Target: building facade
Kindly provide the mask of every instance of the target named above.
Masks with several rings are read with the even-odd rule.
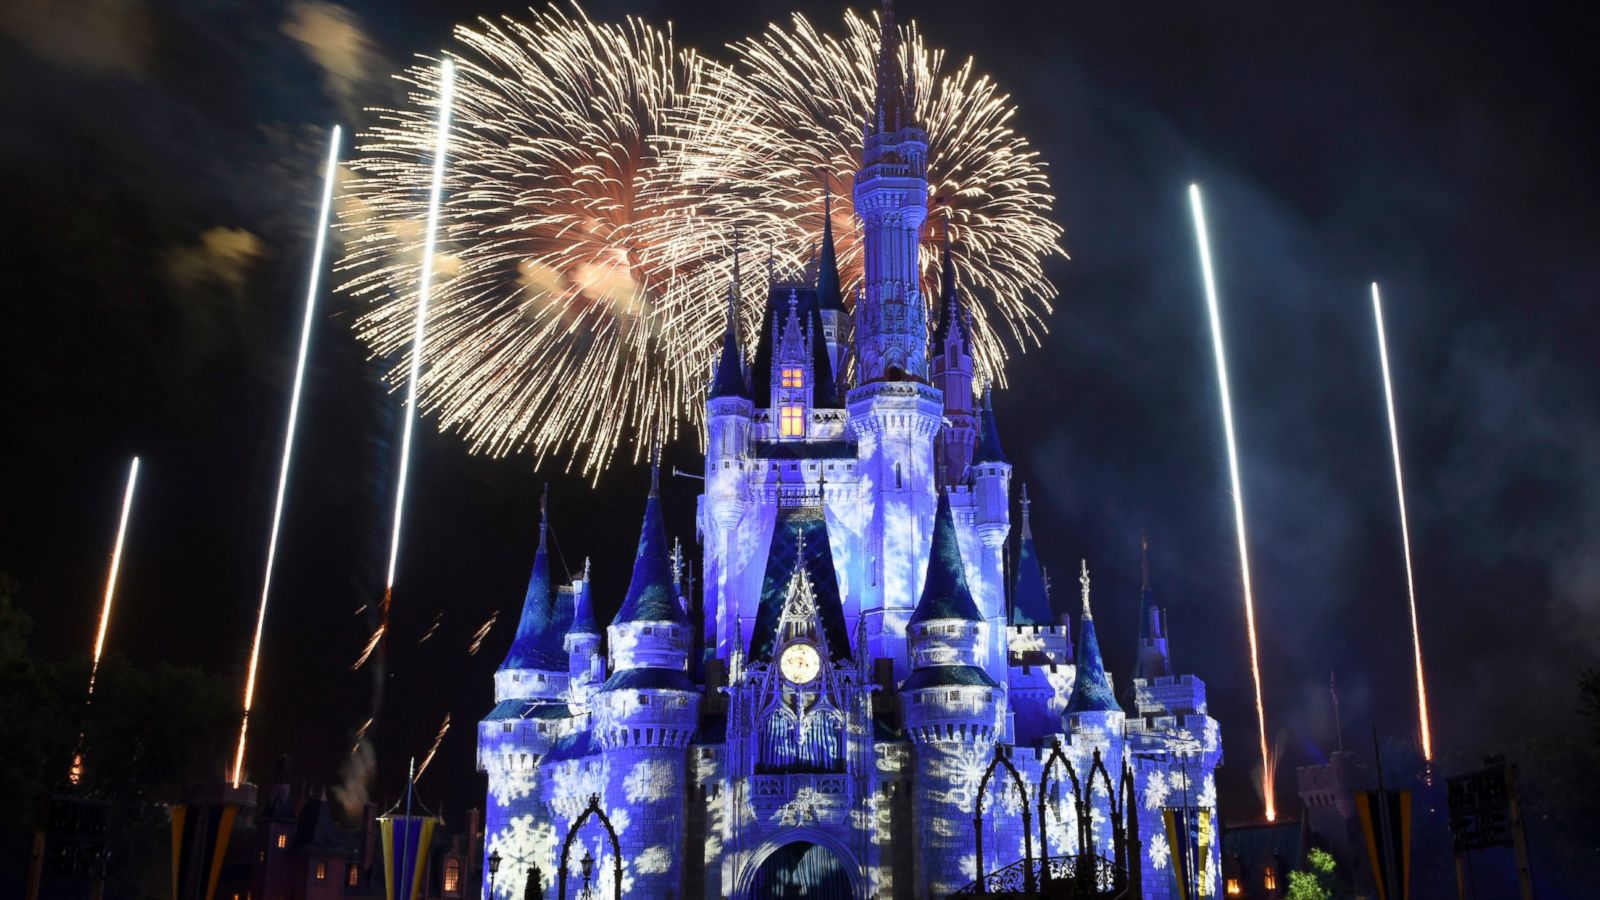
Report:
[[[485,851],[503,860],[496,896],[524,897],[525,872],[536,868],[553,897],[565,856],[571,897],[585,878],[601,893],[656,897],[940,897],[1025,857],[1113,856],[1121,802],[1137,810],[1138,841],[1126,866],[1148,898],[1175,897],[1174,838],[1201,897],[1220,891],[1213,773],[1222,753],[1200,679],[1172,671],[1163,614],[1146,582],[1130,710],[1119,703],[1099,651],[1084,566],[1078,627],[1052,611],[1022,489],[1016,571],[1004,565],[1013,530],[1013,475],[987,393],[976,394],[970,323],[946,243],[937,296],[925,297],[917,255],[928,212],[928,136],[916,119],[900,65],[893,16],[884,15],[877,92],[852,199],[865,250],[863,287],[846,310],[828,220],[814,265],[796,281],[770,280],[766,308],[747,356],[734,303],[706,403],[705,484],[696,512],[702,579],[696,591],[667,535],[657,491],[647,498],[632,579],[617,615],[603,630],[595,620],[588,577],[554,585],[542,536],[517,633],[495,680],[495,708],[480,724],[478,765],[488,778]],[[1015,775],[991,780],[982,798],[984,816],[974,823],[980,788],[998,754]],[[1081,782],[1084,829],[1074,829],[1074,783]],[[1054,758],[1054,787],[1034,790]]]

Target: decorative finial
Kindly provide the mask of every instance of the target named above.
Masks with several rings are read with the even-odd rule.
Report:
[[[1030,510],[1031,502],[1029,497],[1026,483],[1024,482],[1021,487],[1021,506],[1024,534],[1030,533]]]
[[[773,245],[769,240],[769,251],[766,263],[769,288],[776,283],[776,263],[775,250]]]
[[[658,441],[652,444],[651,459],[651,483],[649,496],[652,498],[659,498],[660,445]]]
[[[583,571],[583,579],[587,584],[590,579],[591,560],[589,557],[585,557]]]
[[[1086,620],[1093,618],[1090,605],[1090,579],[1087,567],[1086,560],[1081,560],[1080,577],[1082,608],[1082,618]]]
[[[1141,547],[1141,558],[1142,590],[1147,592],[1151,590],[1148,557],[1149,542],[1145,532],[1142,527],[1140,539]]]
[[[681,543],[681,538],[675,537],[671,555],[671,561],[672,577],[674,584],[682,585],[682,575],[683,559]]]
[[[826,173],[823,177],[824,183],[824,226],[825,230],[831,228],[831,184],[828,183]]]
[[[742,234],[736,225],[733,234],[733,287],[736,294],[740,290],[741,285],[740,262],[742,251]]]
[[[540,502],[540,546],[543,547],[545,543],[545,539],[548,528],[548,482],[543,485]]]

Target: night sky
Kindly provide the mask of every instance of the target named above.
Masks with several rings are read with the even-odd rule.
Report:
[[[1415,715],[1401,551],[1367,282],[1383,283],[1410,498],[1418,591],[1438,746],[1471,757],[1504,740],[1573,727],[1576,671],[1597,657],[1600,620],[1600,253],[1595,19],[1536,4],[1461,4],[1444,13],[1396,3],[1058,5],[901,0],[933,44],[976,57],[1021,106],[1019,124],[1049,161],[1071,259],[1051,268],[1060,293],[1045,345],[1013,361],[1011,390],[995,396],[1003,443],[1034,499],[1034,528],[1062,610],[1077,613],[1072,571],[1085,556],[1094,574],[1096,619],[1114,676],[1125,682],[1133,662],[1140,528],[1150,533],[1154,585],[1170,612],[1176,666],[1204,678],[1228,748],[1223,812],[1252,813],[1253,724],[1223,435],[1185,188],[1194,179],[1206,188],[1233,373],[1271,734],[1282,750],[1280,803],[1290,800],[1293,766],[1321,759],[1335,739],[1327,682],[1337,672],[1346,734],[1410,735]],[[88,653],[128,456],[145,459],[109,650],[142,661],[165,659],[239,678],[253,627],[309,249],[324,127],[369,125],[362,106],[393,102],[391,75],[416,53],[438,51],[455,21],[519,8],[478,2],[14,0],[0,9],[6,296],[0,315],[0,570],[18,577],[42,655]],[[383,717],[376,731],[378,794],[392,797],[448,712],[453,725],[421,791],[452,817],[483,800],[473,761],[474,723],[492,704],[491,674],[508,644],[531,562],[540,484],[551,482],[553,530],[568,568],[592,556],[602,617],[621,601],[648,475],[621,463],[594,487],[519,459],[471,458],[458,437],[419,428]],[[293,754],[296,778],[333,785],[372,696],[369,674],[349,671],[371,625],[354,611],[381,590],[398,411],[350,329],[354,301],[325,294],[315,337],[248,768],[260,780],[278,753]],[[786,12],[778,5],[720,2],[589,3],[596,19],[632,12],[674,25],[679,41],[712,51]],[[674,532],[691,542],[695,481],[667,478],[663,494]],[[476,657],[465,652],[472,633],[497,609],[501,619]],[[697,446],[670,446],[667,463],[698,469]],[[806,3],[812,20],[834,28],[842,6]]]

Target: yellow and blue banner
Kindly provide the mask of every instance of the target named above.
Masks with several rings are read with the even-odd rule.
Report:
[[[422,900],[429,855],[428,851],[438,819],[431,816],[410,816],[398,815],[379,817],[384,865],[386,900]],[[398,884],[403,890],[395,890]]]

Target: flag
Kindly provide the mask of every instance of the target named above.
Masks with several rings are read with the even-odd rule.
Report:
[[[413,816],[397,815],[380,817],[386,893],[387,900],[422,900],[428,858],[428,852],[437,818],[430,816]],[[401,885],[402,889],[397,891],[396,885]]]
[[[1356,791],[1355,800],[1369,860],[1376,884],[1378,900],[1409,900],[1409,880],[1411,833],[1411,792],[1407,790]]]

